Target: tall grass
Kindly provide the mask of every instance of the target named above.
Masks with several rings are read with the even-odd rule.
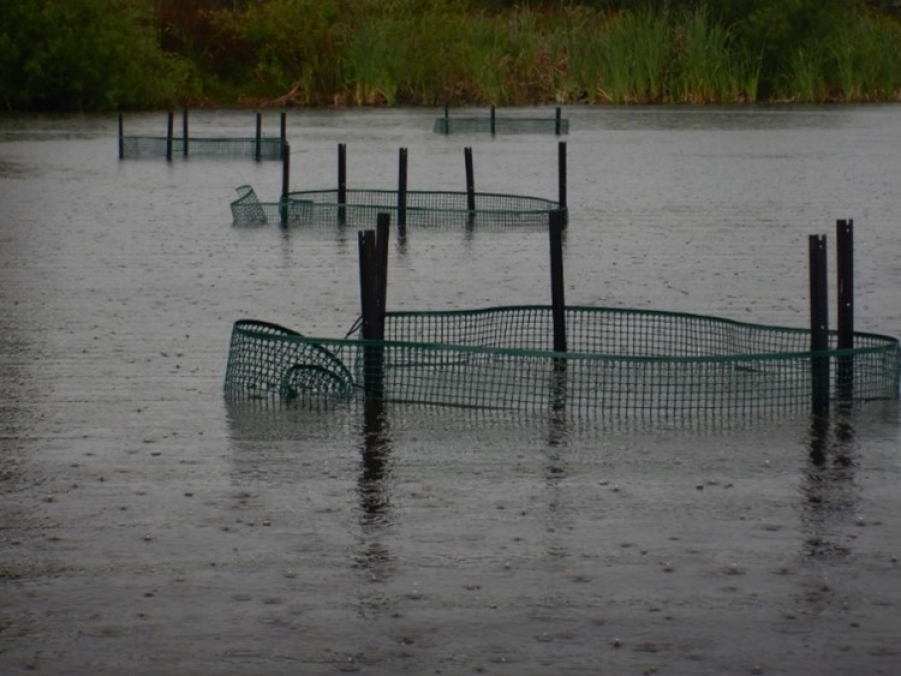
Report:
[[[675,48],[670,85],[670,97],[673,101],[691,103],[707,103],[747,99],[748,92],[744,90],[746,79],[741,76],[730,48],[732,37],[727,29],[712,22],[705,8],[701,8],[693,12],[683,12],[675,23],[673,41]]]
[[[260,87],[276,95],[289,90],[304,93],[295,103],[332,102],[355,105],[474,103],[505,105],[553,102],[624,103],[725,103],[758,101],[761,90],[770,98],[805,102],[883,100],[897,99],[901,90],[901,24],[887,16],[848,11],[848,21],[790,43],[773,69],[772,54],[752,41],[755,34],[722,25],[703,5],[693,10],[675,11],[642,3],[643,8],[611,12],[579,3],[534,9],[524,3],[491,12],[474,8],[465,0],[267,0],[234,12],[231,25],[256,58],[255,75]]]

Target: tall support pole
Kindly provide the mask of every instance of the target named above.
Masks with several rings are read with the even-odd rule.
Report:
[[[567,187],[567,145],[565,141],[558,142],[558,200],[559,208],[565,211],[564,218],[564,225],[568,220]]]
[[[450,134],[450,128],[449,107],[445,104],[444,111],[444,131],[445,135]]]
[[[475,191],[474,174],[473,155],[471,147],[464,147],[465,172],[466,182],[467,205],[468,211],[474,211],[476,207],[475,204]]]
[[[280,203],[280,226],[287,229],[289,219],[288,198],[290,190],[290,145],[286,143],[283,145],[282,166],[282,183]]]
[[[124,159],[124,125],[123,114],[120,108],[118,115],[118,144],[119,160]]]
[[[837,301],[838,305],[837,328],[838,350],[850,350],[854,348],[854,273],[853,220],[838,220],[836,225],[837,243]],[[853,400],[854,382],[854,357],[849,355],[839,357],[837,367],[837,387],[839,401],[849,401]]]
[[[827,253],[826,239],[825,235],[810,235],[809,240],[810,302],[811,309],[810,316],[811,351],[813,355],[811,361],[812,410],[815,415],[825,414],[828,410],[830,395],[829,391],[830,359],[826,353],[829,348]]]
[[[188,108],[186,105],[183,109],[182,121],[183,149],[183,156],[188,158],[189,154],[189,113]]]
[[[563,235],[565,227],[565,213],[561,210],[553,210],[549,215],[551,287],[553,334],[553,352],[562,353],[567,352],[566,315],[563,261]],[[567,377],[566,373],[567,361],[563,358],[554,358],[553,363],[553,373],[551,395],[551,406],[554,411],[560,412],[566,408]]]
[[[565,313],[565,295],[563,257],[563,232],[565,228],[565,213],[561,210],[552,210],[549,215],[551,289],[553,324],[553,352],[567,352],[567,343]]]
[[[283,144],[287,142],[286,127],[286,111],[281,111],[280,116],[280,138]]]
[[[345,207],[346,203],[347,177],[347,164],[346,145],[342,143],[338,145],[338,184],[337,188],[338,192],[338,218],[340,226],[346,224],[346,211]]]
[[[562,111],[560,107],[556,107],[555,114],[555,135],[560,136],[562,132]]]
[[[490,109],[490,132],[491,136],[495,136],[496,132],[496,108],[493,104]]]
[[[407,148],[400,148],[399,153],[399,170],[398,193],[397,215],[398,223],[398,230],[402,237],[406,226],[407,193],[408,175],[408,152]]]
[[[389,250],[388,245],[390,226],[390,214],[382,212],[377,215],[376,242],[375,254],[376,280],[375,298],[376,304],[376,334],[379,340],[384,340],[385,317],[387,298],[387,279]]]
[[[379,213],[376,231],[366,230],[358,233],[359,245],[361,305],[362,313],[362,336],[365,341],[377,341],[377,344],[365,344],[364,349],[364,392],[367,400],[384,398],[384,346],[379,344],[384,338],[384,324],[387,282],[388,243],[390,216],[385,213]]]
[[[174,113],[170,110],[168,113],[167,130],[166,153],[166,160],[171,162],[173,153]]]
[[[257,162],[261,161],[262,145],[262,114],[258,111],[256,114],[255,146],[255,159]]]

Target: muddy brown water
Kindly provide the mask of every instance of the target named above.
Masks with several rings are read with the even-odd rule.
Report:
[[[893,674],[901,670],[901,416],[897,402],[871,403],[817,425],[803,415],[724,426],[594,419],[557,422],[534,412],[491,412],[388,405],[375,435],[355,405],[324,411],[226,402],[221,392],[231,324],[244,317],[276,322],[310,335],[342,337],[358,315],[356,241],[334,229],[235,228],[228,207],[236,186],[249,182],[264,201],[277,198],[282,172],[276,163],[213,159],[117,160],[115,116],[2,118],[0,131],[0,673],[95,674]],[[568,303],[695,312],[772,325],[805,326],[807,319],[807,235],[825,232],[833,244],[835,219],[854,218],[858,330],[901,336],[901,202],[901,107],[876,106],[730,109],[566,109],[570,219],[565,252]],[[438,137],[431,132],[436,110],[289,112],[294,189],[333,187],[338,143],[347,144],[350,186],[391,189],[396,184],[398,147],[410,149],[410,189],[465,189],[463,147],[473,147],[477,190],[556,198],[556,139],[549,135]],[[391,248],[388,299],[390,309],[453,309],[549,301],[546,234],[539,232],[411,232],[405,247]],[[252,112],[193,112],[192,134],[252,136]],[[165,114],[126,115],[127,134],[164,134]],[[275,113],[265,116],[266,132],[279,133]]]

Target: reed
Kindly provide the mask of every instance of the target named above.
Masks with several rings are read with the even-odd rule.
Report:
[[[748,95],[745,87],[746,79],[740,75],[740,68],[735,65],[736,58],[731,50],[732,36],[729,30],[713,22],[704,7],[691,12],[683,12],[673,24],[673,62],[669,85],[670,101],[681,103],[700,103],[729,102],[746,99]]]
[[[355,105],[529,104],[540,103],[714,103],[757,102],[760,98],[806,102],[884,100],[898,99],[901,89],[901,24],[886,15],[847,10],[842,21],[820,21],[811,34],[790,35],[791,23],[773,8],[780,21],[778,35],[746,22],[723,23],[703,5],[678,11],[667,8],[667,3],[637,3],[615,11],[583,3],[494,3],[490,5],[464,0],[267,0],[225,12],[232,20],[219,22],[234,32],[231,39],[255,60],[252,70],[260,91],[275,95],[294,92],[292,102],[304,105],[326,102]]]
[[[836,76],[836,98],[845,101],[872,101],[896,98],[901,90],[901,27],[884,22],[877,21],[869,14],[844,28],[832,48]]]

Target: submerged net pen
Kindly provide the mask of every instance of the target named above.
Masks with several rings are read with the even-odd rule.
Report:
[[[281,138],[272,137],[254,138],[190,138],[186,141],[181,136],[170,140],[166,137],[148,136],[123,136],[120,140],[121,157],[127,159],[164,158],[170,155],[178,156],[229,157],[244,157],[262,160],[282,160],[285,143]]]
[[[493,135],[516,134],[548,134],[563,135],[569,133],[569,121],[561,116],[561,111],[558,107],[554,117],[497,116],[495,107],[492,106],[488,115],[478,116],[451,117],[446,109],[445,115],[435,120],[433,129],[434,133],[446,135],[459,133],[464,134],[484,133]]]
[[[281,202],[261,202],[252,187],[246,185],[236,188],[239,197],[230,204],[234,224],[331,225],[337,224],[363,228],[371,227],[378,213],[389,213],[395,223],[399,222],[402,211],[405,224],[416,226],[470,226],[547,225],[549,212],[561,209],[559,202],[532,196],[477,192],[473,193],[445,191],[405,191],[405,203],[401,203],[399,190],[385,190],[346,189],[344,202],[339,201],[341,193],[337,189],[290,192]]]
[[[372,395],[366,381],[377,377],[379,398],[388,401],[487,409],[560,410],[581,414],[615,417],[691,418],[695,419],[770,416],[810,409],[814,362],[830,361],[830,390],[849,401],[898,399],[901,376],[901,348],[897,339],[876,334],[855,333],[855,348],[838,350],[832,334],[828,351],[810,352],[810,331],[743,323],[698,315],[641,310],[577,307],[567,308],[565,317],[569,339],[569,352],[553,352],[553,309],[545,306],[515,306],[462,311],[386,313],[385,340],[310,338],[274,325],[247,320],[234,323],[224,391],[228,397],[260,396],[301,397],[319,401]],[[838,388],[836,363],[853,361],[853,387]],[[367,373],[367,364],[379,364],[379,374]],[[365,358],[370,350],[378,350],[379,360]]]

